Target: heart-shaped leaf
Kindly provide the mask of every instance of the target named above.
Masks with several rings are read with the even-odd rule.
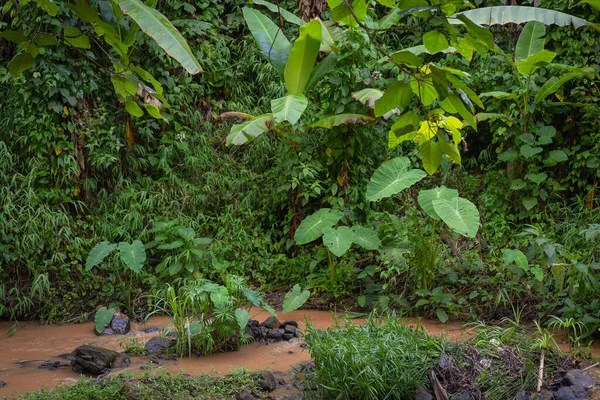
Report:
[[[307,301],[310,296],[309,290],[302,290],[300,286],[296,284],[291,291],[287,293],[284,299],[282,311],[285,313],[293,311],[297,309],[303,305]]]
[[[323,229],[323,242],[332,253],[340,258],[350,248],[354,240],[354,233],[348,226],[342,226],[337,228],[329,228]]]
[[[362,247],[366,250],[376,250],[380,248],[381,242],[378,236],[376,231],[370,228],[365,227],[358,225],[353,225],[352,229],[354,233],[354,242]]]
[[[131,245],[125,242],[118,243],[119,254],[121,259],[129,269],[137,273],[141,272],[143,265],[146,260],[146,255],[145,248],[142,242],[136,239]]]
[[[85,266],[88,271],[102,262],[111,252],[117,248],[117,244],[113,244],[106,241],[104,241],[95,245],[93,249],[90,251],[86,260],[86,264]]]
[[[394,195],[418,182],[423,179],[426,175],[424,171],[416,169],[409,170],[410,164],[410,160],[405,157],[398,157],[382,164],[374,173],[367,186],[367,191],[366,196],[369,201],[376,201]]]
[[[248,311],[239,308],[235,310],[235,316],[239,326],[239,332],[242,337],[245,333],[245,329],[250,318]]]
[[[431,217],[437,220],[441,220],[439,216],[435,211],[432,201],[442,199],[450,201],[454,198],[458,196],[458,191],[454,189],[450,189],[444,186],[440,186],[429,190],[420,190],[418,197],[418,202],[421,208]]]
[[[468,200],[460,197],[455,197],[450,201],[443,199],[435,200],[432,202],[435,211],[440,217],[451,229],[460,234],[472,238],[476,236],[479,226],[479,213],[475,205]]]
[[[294,237],[296,244],[301,245],[314,241],[322,235],[325,228],[329,228],[336,224],[343,216],[343,213],[337,210],[331,210],[327,208],[323,208],[304,219],[297,229]]]

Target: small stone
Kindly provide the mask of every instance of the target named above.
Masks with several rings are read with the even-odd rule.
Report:
[[[297,330],[295,326],[291,325],[285,325],[284,328],[284,332],[287,333],[294,335],[296,335]]]
[[[252,327],[254,328],[259,326],[260,324],[258,320],[249,320],[247,324],[248,327]]]
[[[151,339],[146,343],[145,348],[148,353],[164,353],[167,349],[176,344],[176,341],[171,339],[157,336]]]
[[[236,398],[238,400],[252,400],[256,399],[251,389],[247,388],[245,388],[242,392],[237,395]]]
[[[152,328],[148,328],[142,331],[143,333],[147,334],[160,332],[160,328],[154,327],[150,327]]]
[[[279,329],[280,323],[280,322],[276,317],[272,316],[271,316],[265,320],[261,325],[269,329]]]
[[[110,328],[106,328],[99,334],[102,335],[113,335],[116,333]]]
[[[574,369],[567,372],[567,373],[562,380],[561,383],[562,386],[581,386],[585,388],[591,388],[595,387],[596,383],[593,377],[588,373],[584,371],[578,369]]]
[[[263,391],[270,392],[276,389],[277,384],[274,376],[270,371],[264,370],[259,373],[258,378],[258,385]]]
[[[115,310],[112,320],[110,324],[110,329],[116,334],[122,334],[120,335],[126,334],[130,332],[130,321],[128,317],[120,312],[116,311]]]
[[[429,391],[422,387],[418,387],[416,391],[415,392],[415,400],[433,400],[433,397]]]
[[[572,387],[561,387],[553,393],[554,397],[552,397],[556,400],[577,400],[581,398],[582,397],[577,396],[574,391]]]
[[[295,336],[292,334],[288,333],[284,333],[283,335],[282,333],[282,339],[286,341],[288,341],[294,338]]]
[[[119,353],[113,362],[111,366],[111,368],[116,369],[121,368],[125,368],[130,366],[130,359],[128,355],[124,353]]]
[[[282,328],[284,328],[286,325],[290,325],[296,327],[294,328],[298,328],[298,323],[296,321],[290,320],[285,320],[287,321],[282,322],[279,327]]]
[[[282,338],[282,334],[279,330],[269,329],[267,333],[267,336],[268,338],[280,340]]]
[[[529,400],[530,397],[525,390],[522,390],[518,392],[514,395],[515,400]]]
[[[6,382],[2,381],[0,381],[0,389],[4,388],[6,386]]]
[[[61,363],[60,361],[51,362],[49,361],[41,364],[39,367],[41,369],[55,370],[58,369],[63,368],[67,365]]]

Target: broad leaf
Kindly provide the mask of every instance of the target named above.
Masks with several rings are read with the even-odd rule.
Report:
[[[239,308],[235,310],[235,314],[236,320],[238,323],[240,336],[244,336],[246,327],[250,319],[250,317],[249,313],[245,310]]]
[[[148,6],[139,0],[121,0],[119,4],[122,11],[136,22],[144,33],[153,38],[160,47],[168,54],[177,61],[191,74],[195,74],[203,70],[185,40],[179,32],[165,16],[155,9]]]
[[[114,314],[115,308],[110,308],[102,307],[96,311],[95,317],[94,322],[95,320],[95,329],[97,333],[101,333],[109,325],[112,320]]]
[[[321,25],[322,31],[322,36],[320,48],[320,51],[327,54],[331,53],[332,51],[336,51],[336,43],[341,40],[343,31],[342,29],[335,24],[334,21],[328,20],[326,21],[319,21]]]
[[[520,147],[520,151],[521,155],[527,159],[528,159],[542,152],[544,150],[540,147],[533,147],[527,144]]]
[[[312,128],[319,127],[330,129],[336,126],[347,124],[351,124],[355,125],[360,124],[366,124],[374,122],[373,118],[365,115],[359,114],[339,114],[337,115],[327,116],[316,122],[311,125]]]
[[[538,205],[538,201],[536,197],[525,197],[522,199],[522,203],[524,207],[525,207],[527,211],[531,210],[533,208]]]
[[[279,4],[274,4],[270,2],[263,0],[253,0],[253,3],[259,5],[263,5],[272,12],[276,13],[280,15],[288,22],[300,26],[306,25],[303,20],[292,13],[280,7]]]
[[[518,266],[525,271],[529,271],[529,267],[528,260],[524,253],[519,250],[515,249],[505,249],[503,252],[503,258],[504,266],[508,266],[510,263],[514,262]]]
[[[273,121],[273,117],[268,114],[254,118],[241,124],[237,124],[233,125],[226,140],[227,145],[241,145],[253,140],[257,137],[266,132],[272,127]]]
[[[229,292],[225,286],[218,285],[210,291],[210,297],[215,307],[219,308],[227,305],[229,301]]]
[[[16,77],[20,75],[20,74],[33,66],[33,57],[30,53],[26,52],[27,53],[22,53],[14,57],[8,64],[8,71],[12,77]]]
[[[244,295],[254,306],[259,307],[261,304],[261,298],[259,294],[255,291],[245,288],[243,290]]]
[[[440,147],[439,143],[432,140],[425,140],[419,147],[419,153],[421,157],[424,170],[430,175],[433,175],[438,169],[441,165],[441,160],[443,153]]]
[[[529,173],[525,175],[525,179],[527,179],[537,184],[538,185],[547,179],[548,175],[546,173],[542,172],[540,173]]]
[[[433,205],[435,211],[440,217],[451,229],[460,234],[471,238],[475,237],[478,231],[480,222],[479,219],[479,213],[475,205],[468,200],[460,197],[456,197],[449,201],[444,199],[434,200]]]
[[[449,47],[449,44],[444,34],[434,30],[428,32],[423,35],[423,43],[426,49],[432,54],[443,51]]]
[[[79,48],[86,49],[90,47],[90,42],[88,36],[83,34],[78,28],[74,27],[64,28],[64,38],[67,43],[74,47]]]
[[[85,267],[88,271],[99,264],[113,251],[117,248],[117,244],[113,244],[106,241],[104,241],[95,245],[93,249],[89,253],[86,262]]]
[[[295,233],[294,239],[299,246],[313,241],[320,237],[323,233],[323,229],[329,228],[336,224],[343,217],[343,213],[337,210],[331,210],[328,208],[323,208],[304,219],[298,227]]]
[[[125,107],[127,112],[131,115],[135,117],[140,117],[143,115],[143,111],[139,106],[134,100],[130,100],[126,102]]]
[[[522,60],[517,64],[517,68],[520,73],[526,75],[530,75],[536,70],[540,67],[547,65],[552,62],[552,61],[556,55],[556,53],[546,50],[542,50]]]
[[[8,29],[10,30],[5,30],[1,32],[0,33],[0,38],[4,38],[15,43],[19,44],[27,40],[27,38],[23,33]]]
[[[290,94],[289,95],[271,101],[271,107],[274,119],[276,123],[280,123],[285,120],[291,123],[289,124],[295,125],[298,121],[307,107],[308,105],[308,100],[303,94]]]
[[[375,102],[383,96],[384,92],[378,89],[372,88],[367,88],[354,93],[353,91],[352,96],[353,98],[363,104],[371,108],[375,108]]]
[[[396,194],[422,180],[427,175],[422,170],[414,169],[409,170],[410,164],[410,160],[406,157],[398,157],[382,164],[374,173],[367,186],[367,191],[366,196],[369,201],[376,201]]]
[[[262,54],[270,60],[278,71],[283,72],[291,49],[291,44],[277,25],[271,21],[272,20],[259,12],[247,7],[242,8],[244,18],[252,34],[257,42]]]
[[[544,49],[545,40],[543,38],[546,32],[545,25],[539,22],[531,21],[526,24],[521,33],[517,42],[515,52],[515,62],[517,63],[538,52]]]
[[[486,7],[469,10],[458,13],[453,16],[463,15],[476,24],[485,25],[494,25],[510,23],[520,24],[532,21],[540,22],[546,25],[555,24],[559,26],[572,26],[576,29],[587,25],[594,26],[594,24],[583,19],[564,13],[537,7],[517,6],[498,6],[496,7]],[[450,19],[450,23],[461,23],[456,19]]]
[[[291,291],[287,293],[284,299],[282,310],[285,313],[293,311],[301,307],[307,301],[310,296],[309,290],[302,290],[300,286],[296,284]]]
[[[285,67],[284,74],[284,78],[287,90],[291,94],[299,94],[303,93],[308,81],[317,57],[321,43],[322,36],[320,22],[313,20],[301,27],[299,36],[294,43]]]
[[[433,206],[433,201],[441,199],[449,201],[458,196],[458,191],[454,189],[450,189],[444,186],[442,186],[427,190],[420,190],[418,197],[418,202],[421,208],[431,217],[437,220],[441,220],[439,216],[436,212]]]
[[[572,72],[562,76],[558,78],[556,76],[552,76],[537,92],[535,98],[535,103],[539,103],[548,96],[557,92],[563,84],[573,79],[581,77],[586,72],[583,71],[579,72]]]
[[[349,227],[345,226],[341,226],[337,228],[327,228],[323,229],[323,242],[331,252],[338,257],[340,257],[348,251],[352,244],[354,240],[354,233]]]
[[[120,242],[118,245],[119,254],[121,259],[129,269],[137,273],[141,272],[143,265],[146,260],[146,255],[145,248],[142,242],[138,240],[136,240],[131,244],[124,242]]]
[[[378,236],[376,231],[370,228],[365,227],[358,225],[353,225],[352,229],[354,233],[354,242],[362,247],[366,250],[377,250],[381,247],[381,242]]]
[[[409,84],[402,82],[396,82],[386,90],[382,97],[375,102],[375,115],[378,117],[383,115],[395,108],[398,107],[406,108],[409,104],[413,94],[411,87]]]

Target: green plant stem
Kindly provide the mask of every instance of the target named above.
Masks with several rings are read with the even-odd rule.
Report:
[[[331,289],[335,296],[337,297],[334,289],[335,287],[335,278],[334,261],[333,256],[330,250],[328,249],[327,248],[328,259],[330,274],[330,281]]]

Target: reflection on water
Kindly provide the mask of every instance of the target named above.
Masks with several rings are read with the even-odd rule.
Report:
[[[132,324],[131,333],[125,336],[96,336],[93,332],[93,322],[74,325],[41,325],[36,322],[21,322],[18,332],[12,337],[4,336],[12,324],[6,322],[0,322],[0,380],[7,384],[0,392],[0,396],[9,396],[45,387],[50,388],[61,382],[74,382],[80,377],[71,371],[70,364],[64,357],[78,346],[86,344],[122,351],[119,341],[134,337],[140,342],[144,343],[159,333],[144,333],[148,328],[161,328],[170,322],[167,317],[154,317],[144,324]],[[162,361],[162,366],[172,372],[183,372],[193,375],[199,375],[203,373],[225,373],[231,369],[246,367],[252,370],[288,371],[299,363],[310,359],[308,352],[302,349],[298,340],[267,345],[255,343],[245,346],[236,352],[220,353],[209,356],[185,358],[174,361]],[[334,316],[332,312],[299,310],[290,313],[278,315],[280,320],[297,320],[301,329],[305,328],[305,320],[318,328],[326,328],[333,324]],[[430,334],[439,335],[443,332],[448,338],[456,340],[465,339],[468,335],[460,322],[442,324],[436,321],[421,320],[420,324],[426,327]],[[138,357],[132,357],[132,364],[129,369],[139,373],[146,360]],[[250,309],[251,318],[262,321],[270,315],[261,309]],[[43,363],[63,364],[67,366],[57,369],[40,369]],[[594,351],[598,357],[600,353],[597,344]]]

